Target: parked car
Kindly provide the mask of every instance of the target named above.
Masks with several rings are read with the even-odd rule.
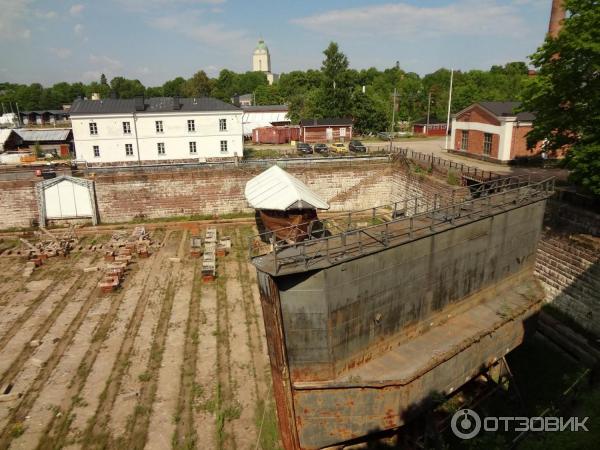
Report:
[[[318,143],[314,145],[314,152],[317,153],[323,154],[327,154],[329,153],[329,149],[326,143]]]
[[[351,140],[349,144],[349,150],[353,152],[359,152],[366,153],[367,150],[365,145],[363,145],[361,141],[357,140]]]
[[[344,144],[339,142],[335,143],[332,143],[330,147],[330,150],[337,153],[345,153],[348,151],[347,150]]]
[[[313,150],[309,143],[298,142],[296,145],[296,149],[298,153],[305,154],[312,154]]]

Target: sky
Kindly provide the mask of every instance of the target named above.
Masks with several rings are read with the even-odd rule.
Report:
[[[463,70],[482,69],[512,61],[525,61],[543,41],[549,21],[551,0],[372,0],[70,0],[0,0],[0,81],[26,83],[39,82],[46,86],[61,81],[95,81],[104,72],[109,79],[118,75],[138,79],[147,86],[157,86],[177,76],[187,78],[200,69],[213,78],[224,68],[239,72],[251,70],[251,55],[259,38],[264,38],[270,51],[273,72],[278,73],[319,68],[323,59],[322,52],[331,41],[336,41],[349,59],[352,68],[361,69],[373,66],[379,69],[391,68],[398,61],[402,69],[424,75],[443,67]]]

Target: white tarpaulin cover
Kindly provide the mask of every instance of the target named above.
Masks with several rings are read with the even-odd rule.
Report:
[[[284,211],[292,209],[329,209],[328,203],[315,194],[303,183],[276,165],[272,167],[248,181],[245,188],[245,196],[250,205],[256,209],[275,210]]]

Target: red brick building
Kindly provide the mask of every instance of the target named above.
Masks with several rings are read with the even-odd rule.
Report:
[[[428,136],[445,136],[447,131],[447,126],[445,121],[440,120],[435,117],[429,117],[429,125],[426,118],[420,120],[413,123],[413,134],[422,134]]]
[[[521,157],[530,157],[538,155],[542,150],[541,142],[532,149],[527,149],[526,135],[532,128],[532,122],[536,115],[530,112],[514,112],[519,106],[520,102],[480,102],[472,105],[453,116],[451,138],[449,151],[464,153],[479,159],[501,162],[506,162]]]
[[[324,118],[322,119],[302,119],[300,122],[300,141],[308,143],[343,142],[347,142],[352,139],[353,125],[352,119],[348,118]]]

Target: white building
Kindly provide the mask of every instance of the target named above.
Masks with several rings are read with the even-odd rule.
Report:
[[[288,116],[289,109],[287,105],[262,105],[258,106],[243,106],[243,128],[244,136],[248,137],[252,137],[253,130],[256,128],[274,125],[288,125],[291,123]]]
[[[77,100],[70,110],[76,158],[94,165],[115,163],[130,164],[177,162],[195,162],[243,155],[242,120],[242,110],[232,105],[213,98],[191,98],[163,97],[146,99],[140,97],[131,99]]]
[[[268,48],[265,43],[263,39],[260,39],[257,46],[253,52],[252,63],[252,70],[256,72],[262,72],[266,74],[269,84],[271,84],[278,79],[278,75],[271,72],[271,65],[270,54]]]

